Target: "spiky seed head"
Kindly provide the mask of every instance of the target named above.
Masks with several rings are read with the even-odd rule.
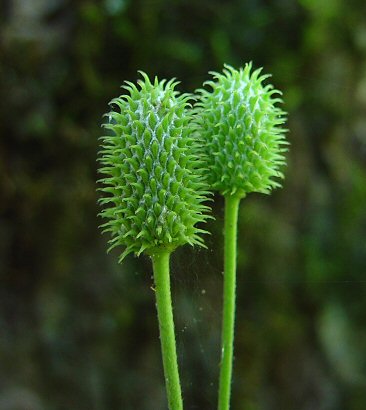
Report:
[[[205,183],[198,170],[201,166],[199,153],[201,146],[193,131],[192,113],[188,102],[191,97],[187,94],[179,94],[175,89],[177,82],[154,79],[152,83],[146,74],[141,72],[142,78],[138,82],[138,86],[127,81],[124,87],[127,93],[111,101],[112,110],[105,116],[107,120],[104,126],[110,135],[102,136],[102,148],[99,154],[100,172],[105,176],[99,181],[104,185],[101,189],[104,195],[100,202],[104,208],[100,215],[108,221],[101,227],[112,235],[110,249],[120,245],[125,248],[120,260],[133,251],[137,255],[144,251],[150,254],[163,250],[171,250],[186,243],[203,245],[200,235],[204,231],[196,227],[197,223],[205,221],[208,207],[202,204],[206,199]]]
[[[213,189],[224,195],[235,195],[242,197],[251,192],[269,193],[273,188],[280,186],[278,179],[283,177],[281,169],[285,162],[284,154],[285,149],[284,145],[288,144],[285,139],[285,129],[281,126],[285,121],[285,113],[276,105],[283,101],[278,96],[280,92],[274,89],[272,85],[264,85],[263,81],[270,75],[260,75],[261,68],[252,72],[252,64],[250,63],[237,70],[226,64],[223,73],[210,72],[215,80],[204,83],[212,90],[202,89],[198,90],[200,98],[197,104],[197,112],[196,121],[206,149],[207,167],[209,171],[209,182]]]

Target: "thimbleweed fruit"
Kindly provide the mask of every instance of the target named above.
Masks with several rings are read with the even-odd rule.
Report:
[[[269,193],[272,189],[280,186],[278,179],[283,178],[281,169],[285,163],[284,153],[286,149],[285,131],[281,126],[285,121],[285,113],[276,105],[282,101],[278,96],[280,92],[274,89],[272,85],[264,85],[263,81],[270,76],[261,74],[261,69],[251,72],[252,66],[250,62],[238,71],[226,64],[223,73],[212,73],[215,80],[204,83],[210,86],[211,90],[202,89],[198,90],[200,98],[196,106],[196,121],[199,132],[204,142],[206,167],[211,188],[218,191],[225,197],[224,264],[223,316],[222,331],[222,352],[220,370],[218,410],[229,410],[230,406],[234,334],[236,287],[237,221],[240,200],[251,192]]]
[[[104,185],[101,189],[105,196],[99,201],[105,207],[100,216],[108,220],[103,226],[105,231],[110,232],[112,236],[110,249],[120,245],[126,248],[120,257],[120,261],[129,253],[139,254],[144,252],[151,256],[154,274],[156,303],[158,315],[163,363],[168,400],[169,410],[182,410],[183,406],[177,361],[173,314],[170,287],[169,262],[170,253],[178,246],[186,244],[204,245],[199,234],[205,232],[197,227],[197,223],[206,221],[208,207],[202,204],[206,199],[205,183],[203,179],[201,167],[201,156],[202,145],[194,132],[193,115],[188,101],[191,97],[187,94],[179,94],[175,89],[177,82],[154,79],[152,83],[146,74],[141,72],[143,79],[138,81],[138,87],[128,81],[124,87],[128,93],[110,101],[113,108],[106,116],[108,120],[103,126],[112,134],[102,137],[102,147],[99,160],[102,166],[100,171],[105,177],[99,181]]]
[[[102,138],[103,148],[100,154],[101,171],[106,177],[100,180],[104,185],[102,190],[106,196],[100,200],[100,204],[107,205],[100,215],[108,220],[103,226],[105,232],[111,232],[110,249],[120,245],[125,247],[120,260],[132,252],[138,255],[144,251],[151,254],[162,249],[173,251],[176,247],[186,243],[203,245],[200,233],[204,232],[195,225],[205,220],[205,213],[208,208],[201,203],[206,200],[205,186],[198,171],[201,165],[199,154],[199,141],[193,138],[193,129],[192,116],[188,101],[191,97],[187,94],[180,94],[174,89],[177,82],[156,79],[152,84],[145,73],[141,73],[144,80],[139,81],[140,88],[129,82],[124,87],[129,93],[112,100],[111,105],[116,108],[106,115],[108,122],[103,126],[113,134]]]
[[[223,73],[212,73],[216,81],[209,81],[205,83],[211,87],[210,91],[205,89],[197,90],[200,94],[200,101],[197,105],[199,113],[197,117],[200,128],[201,135],[205,142],[209,172],[209,181],[213,189],[218,191],[223,195],[229,194],[244,197],[247,193],[254,192],[269,193],[271,189],[280,186],[277,178],[283,178],[283,174],[280,170],[285,163],[283,154],[285,150],[282,146],[287,144],[284,138],[285,131],[281,126],[285,121],[285,113],[276,104],[282,101],[278,96],[279,91],[274,89],[272,85],[264,85],[263,81],[270,75],[260,75],[261,69],[251,72],[253,64],[249,63],[242,69],[237,70],[226,64]]]

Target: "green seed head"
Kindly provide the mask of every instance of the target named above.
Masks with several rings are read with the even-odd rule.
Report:
[[[252,67],[251,63],[245,65],[244,69],[236,70],[226,64],[223,73],[212,73],[215,80],[204,83],[211,87],[210,91],[204,89],[198,90],[200,97],[200,101],[197,105],[197,112],[196,121],[206,148],[207,167],[209,171],[209,181],[212,188],[224,195],[235,195],[242,197],[251,192],[269,193],[272,189],[279,186],[278,178],[284,178],[280,170],[285,163],[283,152],[287,150],[282,146],[287,144],[284,135],[285,131],[281,126],[285,121],[285,113],[275,105],[283,100],[275,96],[281,93],[274,89],[272,85],[263,85],[263,81],[270,76],[266,75],[260,76],[261,69],[251,72]]]
[[[106,114],[107,121],[104,125],[110,135],[102,137],[102,149],[100,153],[101,172],[105,177],[99,181],[103,184],[101,191],[106,195],[99,201],[105,207],[100,215],[108,221],[103,226],[112,236],[110,249],[122,244],[125,249],[120,259],[132,252],[138,255],[144,251],[150,254],[164,250],[172,250],[185,243],[202,245],[203,241],[199,235],[203,230],[197,228],[196,224],[205,220],[208,208],[201,203],[206,200],[205,184],[198,171],[201,165],[199,154],[201,146],[193,131],[192,115],[188,101],[191,97],[187,94],[180,94],[174,89],[177,83],[172,80],[168,82],[155,80],[151,83],[146,73],[141,73],[144,79],[138,81],[138,87],[128,81],[124,87],[128,93],[111,101],[112,111]]]

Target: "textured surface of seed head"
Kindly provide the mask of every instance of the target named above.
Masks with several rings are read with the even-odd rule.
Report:
[[[196,119],[199,131],[206,148],[206,154],[209,182],[212,188],[224,195],[237,195],[242,197],[251,192],[269,193],[273,188],[280,186],[279,181],[283,176],[281,169],[285,164],[284,154],[287,143],[284,136],[286,131],[282,126],[285,121],[285,113],[277,105],[283,101],[279,98],[280,92],[274,89],[272,85],[262,84],[269,75],[260,75],[261,69],[252,72],[252,67],[251,63],[238,70],[226,65],[222,73],[213,72],[213,81],[205,82],[211,89],[199,89],[200,100],[196,105]]]
[[[193,130],[192,112],[189,108],[189,95],[175,92],[176,82],[155,79],[152,83],[145,73],[141,73],[142,77],[137,86],[132,83],[126,83],[125,88],[127,93],[111,101],[112,110],[105,116],[107,120],[104,126],[108,134],[102,138],[102,148],[99,155],[100,171],[104,176],[99,182],[104,185],[101,189],[104,195],[100,202],[104,208],[100,215],[107,220],[102,226],[112,236],[110,249],[120,245],[125,248],[120,260],[130,253],[139,254],[144,251],[151,254],[160,250],[171,250],[186,243],[203,245],[200,234],[204,232],[195,225],[206,220],[208,208],[202,203],[207,199],[203,177],[200,151],[202,147]]]

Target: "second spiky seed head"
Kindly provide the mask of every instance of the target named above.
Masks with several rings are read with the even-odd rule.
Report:
[[[263,81],[270,75],[260,75],[261,69],[251,72],[252,66],[250,62],[245,67],[237,70],[226,64],[223,73],[212,72],[215,81],[209,81],[205,83],[210,86],[212,90],[202,89],[198,90],[200,97],[198,102],[196,119],[199,131],[204,142],[210,186],[224,195],[235,195],[242,197],[251,192],[269,193],[273,188],[280,186],[278,179],[283,177],[281,169],[285,162],[283,152],[287,143],[284,136],[285,131],[282,125],[285,121],[285,113],[277,104],[283,101],[277,95],[281,93],[274,89],[272,85],[264,85]]]

